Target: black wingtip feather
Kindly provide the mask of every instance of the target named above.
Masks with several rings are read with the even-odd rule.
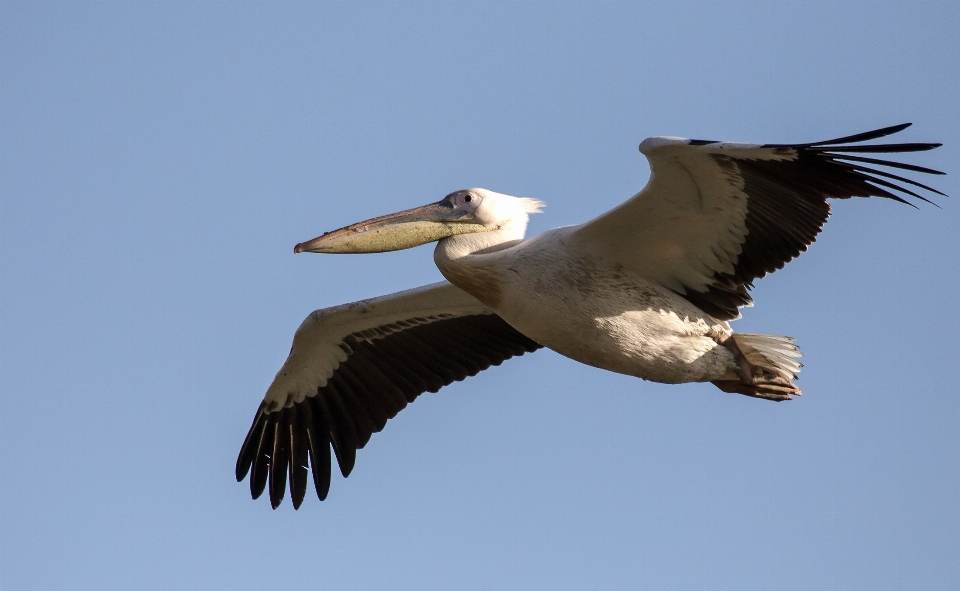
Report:
[[[315,489],[319,500],[324,501],[329,491],[331,471],[330,454],[330,443],[327,434],[329,430],[323,417],[319,412],[314,413],[314,405],[307,401],[301,410],[301,418],[306,431],[306,442],[309,453],[309,461]]]
[[[330,444],[329,440],[323,438],[320,434],[322,431],[311,425],[308,432],[308,436],[310,439],[310,456],[313,479],[316,493],[320,501],[324,501],[327,497],[329,492],[331,480],[331,469]]]
[[[947,173],[940,171],[915,165],[890,161],[879,159],[855,156],[844,154],[831,155],[832,159],[846,161],[859,162],[881,166],[906,170],[922,173],[938,175],[944,175]]]
[[[241,482],[246,476],[252,465],[265,422],[264,404],[261,404],[241,448],[237,461],[235,472],[237,482]]]
[[[308,442],[306,426],[303,421],[303,414],[298,410],[299,406],[295,405],[289,409],[292,417],[288,428],[288,433],[290,449],[289,475],[291,495],[291,499],[295,510],[299,509],[305,497],[308,480]]]
[[[356,458],[356,448],[349,445],[339,444],[335,438],[332,441],[332,446],[336,456],[339,468],[343,477],[347,479],[355,466]]]
[[[278,508],[282,501],[286,490],[288,451],[284,435],[287,427],[285,413],[279,413],[278,420],[274,423],[275,427],[269,474],[269,490],[272,509]]]
[[[873,140],[900,132],[912,125],[912,123],[904,123],[896,125],[857,134],[809,144],[802,144],[807,147],[824,146],[848,143],[853,143]]]
[[[903,143],[899,144],[883,144],[852,146],[848,145],[837,146],[826,148],[813,147],[808,149],[814,151],[818,151],[826,153],[896,153],[915,152],[932,150],[942,146],[942,143]]]
[[[269,447],[268,434],[273,428],[272,424],[268,422],[261,430],[260,438],[257,447],[253,461],[252,470],[250,477],[250,485],[251,495],[253,499],[257,499],[261,496],[265,489],[267,481],[269,469],[269,454],[266,452]]]

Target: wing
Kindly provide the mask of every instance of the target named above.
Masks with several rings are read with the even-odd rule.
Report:
[[[908,203],[901,194],[929,201],[906,186],[910,185],[942,195],[939,191],[899,175],[872,168],[878,166],[931,174],[944,174],[927,168],[856,155],[930,150],[942,144],[914,143],[871,145],[849,145],[890,135],[909,127],[908,123],[842,138],[808,144],[785,144],[749,145],[662,137],[649,138],[639,145],[651,165],[651,177],[645,188],[630,200],[573,231],[570,238],[590,253],[629,269],[680,294],[720,321],[739,318],[738,308],[753,303],[748,293],[753,281],[784,266],[814,241],[831,212],[826,199],[877,196]]]
[[[372,433],[381,431],[386,423],[424,391],[437,392],[441,387],[466,378],[512,357],[537,350],[542,347],[513,328],[474,297],[444,281],[413,290],[312,312],[296,331],[291,352],[265,395],[238,457],[236,475],[239,482],[250,472],[251,495],[256,500],[268,485],[273,509],[283,500],[288,474],[294,508],[300,508],[307,487],[309,463],[318,497],[324,501],[330,487],[332,445],[342,476],[347,477],[354,466],[356,450],[364,447]]]

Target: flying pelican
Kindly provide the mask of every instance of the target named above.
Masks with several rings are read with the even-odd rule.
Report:
[[[289,477],[293,507],[300,508],[311,471],[318,499],[325,500],[331,481],[331,446],[344,478],[354,469],[356,451],[420,393],[432,392],[511,358],[545,347],[587,365],[662,383],[711,382],[721,390],[780,402],[801,394],[795,383],[800,354],[791,337],[733,332],[728,322],[740,317],[739,308],[751,305],[751,282],[781,268],[812,244],[830,214],[829,198],[882,197],[910,204],[893,191],[928,201],[903,184],[944,195],[933,188],[868,165],[943,175],[928,168],[856,155],[931,150],[941,143],[850,145],[890,135],[909,127],[909,123],[831,140],[805,144],[742,144],[667,137],[646,138],[638,148],[648,159],[652,174],[643,190],[618,207],[582,225],[557,228],[524,240],[529,214],[539,212],[544,203],[478,188],[455,191],[436,203],[360,222],[296,245],[295,252],[368,253],[399,250],[437,241],[433,258],[447,282],[312,312],[296,331],[291,352],[266,393],[239,454],[235,474],[239,482],[249,473],[252,498],[257,499],[268,485],[272,508],[281,504]]]

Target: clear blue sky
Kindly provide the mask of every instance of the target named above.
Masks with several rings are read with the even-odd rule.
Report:
[[[0,582],[3,589],[667,589],[960,589],[960,417],[958,293],[960,289],[960,2],[792,3],[456,3],[4,2],[0,6]],[[548,201],[530,232],[586,220],[634,194],[649,172],[636,144],[651,134],[767,143],[820,140],[913,120],[903,140],[945,142],[940,150],[907,158],[951,173],[932,182],[951,196],[919,210],[880,200],[839,203],[820,240],[803,257],[759,283],[739,330],[794,335],[805,353],[801,400],[778,404],[723,393],[709,385],[662,386],[589,368],[544,350],[418,400],[370,441],[349,480],[335,477],[329,500],[273,510],[232,478],[235,458],[263,392],[285,357],[295,328],[310,310],[437,281],[430,247],[361,258],[291,254],[294,243],[358,220],[437,200],[454,189],[475,186]]]

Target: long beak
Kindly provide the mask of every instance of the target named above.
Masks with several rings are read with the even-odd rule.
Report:
[[[296,245],[293,252],[344,253],[370,253],[400,250],[439,240],[457,234],[485,231],[485,227],[475,222],[469,213],[454,207],[447,199],[439,202],[363,221],[322,235],[314,239]]]

